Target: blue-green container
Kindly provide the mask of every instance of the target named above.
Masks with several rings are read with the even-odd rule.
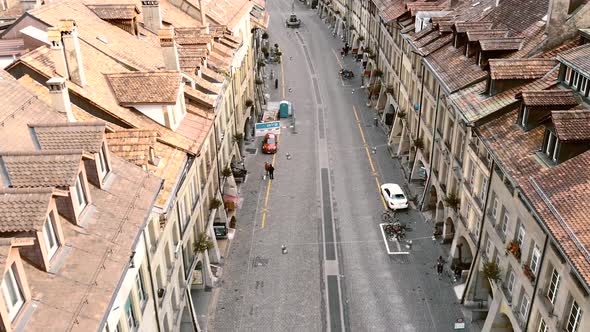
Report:
[[[283,101],[280,103],[279,110],[279,114],[280,118],[288,118],[289,114],[289,104],[287,101]]]

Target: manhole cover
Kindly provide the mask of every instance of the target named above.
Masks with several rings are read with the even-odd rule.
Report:
[[[389,255],[390,259],[391,262],[395,264],[409,264],[411,261],[411,255],[407,254],[391,254],[393,255]]]
[[[264,258],[259,256],[256,256],[253,261],[253,267],[259,267],[268,265],[269,259]]]
[[[252,148],[248,148],[244,149],[250,154],[256,154],[257,150],[258,149]]]

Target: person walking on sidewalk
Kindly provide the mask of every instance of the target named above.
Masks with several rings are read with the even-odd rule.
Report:
[[[273,180],[274,178],[274,171],[275,169],[272,164],[269,164],[268,172],[269,172],[270,179]]]
[[[436,264],[437,274],[440,280],[441,275],[442,276],[444,264],[445,262],[442,256],[439,256],[439,257]]]

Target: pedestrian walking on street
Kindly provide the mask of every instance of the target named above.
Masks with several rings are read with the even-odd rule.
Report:
[[[441,276],[442,276],[444,264],[445,262],[442,256],[438,256],[440,257],[437,259],[436,267],[439,278],[439,280]]]
[[[275,79],[275,89],[278,89],[278,79],[279,78]]]
[[[274,178],[274,171],[275,169],[272,164],[269,164],[268,172],[269,172],[270,179],[273,180]]]
[[[267,179],[265,178],[269,176],[270,163],[269,162],[265,162],[265,174],[264,178]]]

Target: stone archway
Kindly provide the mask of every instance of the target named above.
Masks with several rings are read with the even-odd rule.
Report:
[[[445,241],[452,240],[454,236],[455,232],[454,222],[453,221],[451,217],[447,217],[445,221],[444,220],[443,228],[442,233],[443,231],[443,241]]]
[[[508,316],[502,312],[498,312],[494,319],[492,323],[491,330],[494,331],[502,331],[506,332],[510,331],[514,331],[512,324]]]
[[[460,236],[457,242],[456,246],[456,250],[454,250],[453,261],[453,265],[459,267],[462,271],[469,270],[474,257],[474,248],[471,247],[470,243],[464,236]]]

